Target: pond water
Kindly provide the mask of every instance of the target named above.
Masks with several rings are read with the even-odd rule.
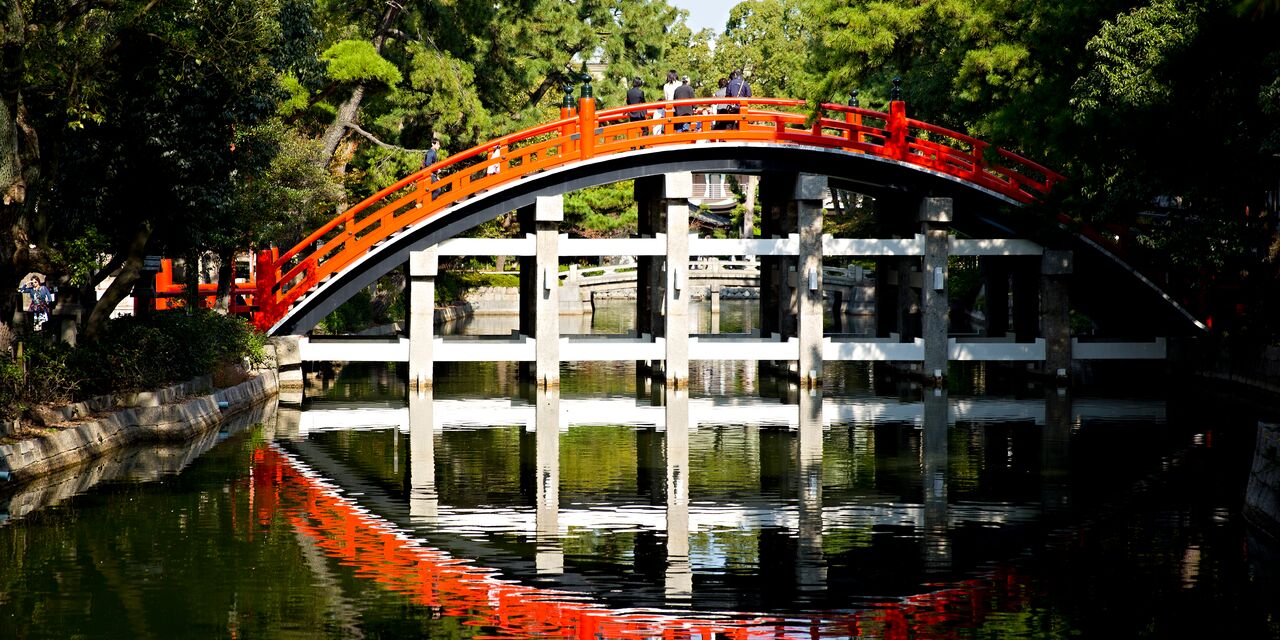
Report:
[[[1273,419],[1267,409],[1196,388],[1044,390],[982,367],[952,370],[952,388],[936,391],[884,379],[865,366],[831,367],[820,392],[810,395],[745,363],[695,363],[689,391],[672,393],[638,375],[632,362],[564,366],[561,393],[547,395],[520,384],[512,364],[439,365],[432,395],[409,395],[395,365],[347,366],[330,379],[314,375],[303,408],[269,412],[256,427],[235,426],[197,448],[141,462],[134,456],[40,484],[0,489],[0,638],[332,638],[491,637],[1250,638],[1280,638],[1277,548],[1239,516],[1258,419]],[[744,330],[726,307],[724,332]],[[594,326],[596,332],[627,331],[619,322]],[[479,331],[503,333],[497,322]]]

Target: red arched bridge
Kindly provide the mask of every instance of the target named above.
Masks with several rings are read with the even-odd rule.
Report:
[[[1034,202],[1064,178],[1043,166],[965,134],[907,117],[904,101],[891,101],[888,113],[836,104],[822,104],[814,116],[802,100],[767,98],[713,98],[624,106],[596,112],[594,99],[580,99],[577,109],[563,108],[560,119],[492,140],[407,176],[342,213],[287,250],[273,249],[257,253],[255,281],[238,285],[236,311],[252,313],[255,325],[274,334],[304,333],[349,296],[407,260],[409,250],[422,249],[532,201],[534,197],[676,170],[751,173],[772,170],[799,170],[839,177],[858,176],[855,184],[889,186],[909,182],[912,189],[933,194],[965,194],[1014,205]],[[162,273],[156,292],[160,298],[179,296],[182,288]],[[631,121],[629,113],[663,108],[668,117]],[[678,106],[694,106],[694,115],[673,116]],[[725,105],[737,106],[736,112],[725,112]]]

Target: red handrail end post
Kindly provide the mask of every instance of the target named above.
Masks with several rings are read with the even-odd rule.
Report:
[[[560,134],[564,141],[561,151],[562,155],[568,155],[576,151],[576,146],[573,137],[575,130],[575,125],[572,123],[566,123],[561,129]],[[562,106],[560,112],[560,120],[565,121],[576,116],[575,110],[572,107]]]
[[[907,158],[907,119],[905,107],[905,101],[895,100],[890,102],[889,118],[887,123],[890,135],[890,147],[893,157],[900,160]]]
[[[578,129],[580,136],[579,143],[580,147],[580,159],[585,160],[592,158],[595,153],[595,131],[596,127],[595,102],[593,97],[584,97],[579,99],[578,118]]]
[[[260,330],[265,331],[269,329],[273,321],[273,291],[278,275],[274,262],[279,250],[274,247],[268,250],[262,250],[257,253],[255,271],[255,300],[258,310],[253,316],[255,326]]]

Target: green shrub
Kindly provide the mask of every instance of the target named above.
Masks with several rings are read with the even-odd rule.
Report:
[[[156,388],[213,372],[218,367],[247,360],[255,366],[263,363],[266,337],[239,318],[225,316],[206,310],[188,313],[184,309],[155,314],[146,320],[128,316],[109,321],[99,337],[73,348],[63,343],[48,341],[38,336],[24,341],[21,356],[0,356],[0,417],[11,418],[22,413],[28,405],[39,403],[62,403],[99,394]]]

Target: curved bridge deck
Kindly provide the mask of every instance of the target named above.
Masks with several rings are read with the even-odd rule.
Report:
[[[1011,203],[1028,203],[1048,192],[1062,177],[1044,167],[970,136],[906,117],[904,102],[891,102],[889,113],[825,103],[812,121],[802,101],[770,98],[715,98],[627,106],[596,112],[593,99],[580,100],[577,111],[562,109],[563,118],[485,143],[406,177],[341,214],[284,253],[273,250],[258,254],[256,281],[251,285],[255,324],[274,333],[286,328],[280,322],[297,302],[327,280],[339,276],[388,239],[456,205],[537,174],[601,156],[620,155],[663,147],[689,147],[712,142],[753,142],[801,146],[868,155],[963,183]],[[676,106],[737,104],[738,112],[631,121],[627,113],[652,107],[673,115]]]

